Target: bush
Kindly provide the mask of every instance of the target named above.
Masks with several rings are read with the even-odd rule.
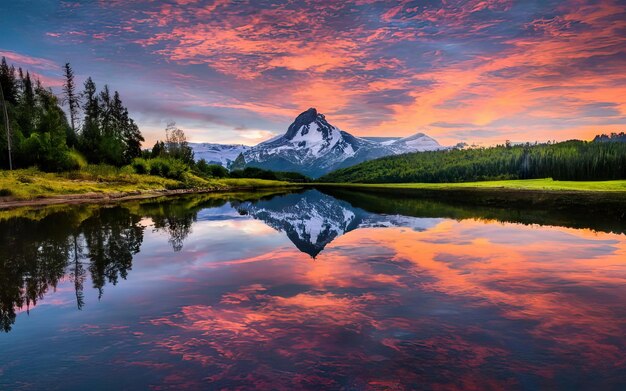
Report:
[[[88,164],[86,159],[81,153],[74,149],[71,149],[68,153],[70,159],[73,160],[74,164],[78,166],[79,169],[83,169],[88,166],[86,165]]]
[[[227,169],[220,165],[214,164],[208,164],[203,158],[196,163],[196,169],[201,175],[210,177],[219,178],[224,178],[229,176],[229,173]]]
[[[142,158],[135,158],[131,164],[131,166],[136,174],[148,174],[150,171],[150,164],[146,159]]]
[[[180,180],[184,179],[184,175],[190,168],[181,161],[169,158],[159,157],[148,161],[150,168],[150,174],[172,179]]]
[[[78,170],[81,168],[79,159],[74,155],[72,155],[70,151],[64,152],[59,151],[58,155],[57,153],[53,154],[49,159],[44,160],[44,161],[40,166],[41,171],[53,172],[62,172],[67,171]]]

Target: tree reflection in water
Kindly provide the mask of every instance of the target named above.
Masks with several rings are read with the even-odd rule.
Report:
[[[145,227],[140,222],[144,215],[152,219],[155,229],[169,233],[168,241],[175,251],[180,251],[186,238],[191,232],[191,227],[201,206],[192,207],[187,203],[163,203],[153,202],[134,209],[120,206],[112,207],[75,207],[40,218],[17,217],[0,221],[0,235],[4,240],[0,247],[0,328],[6,332],[10,331],[16,319],[16,311],[22,309],[28,311],[51,290],[55,290],[65,275],[73,282],[76,295],[76,304],[79,310],[84,307],[84,285],[88,276],[101,299],[106,284],[116,285],[120,279],[125,279],[132,268],[133,257],[139,252],[143,241]]]
[[[0,222],[0,234],[5,240],[0,249],[0,327],[6,332],[10,331],[16,317],[16,309],[29,308],[37,304],[50,289],[56,289],[58,282],[67,274],[74,284],[78,309],[82,309],[84,305],[83,289],[88,269],[94,287],[102,294],[103,288],[107,281],[115,285],[119,278],[125,278],[132,265],[132,256],[138,252],[143,240],[143,229],[139,224],[139,216],[133,215],[124,207],[96,209],[90,212],[85,208],[74,209],[49,215],[40,220],[33,220],[26,218],[14,218]]]

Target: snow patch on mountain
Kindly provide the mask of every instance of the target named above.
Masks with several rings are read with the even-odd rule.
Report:
[[[418,133],[413,135],[399,139],[381,142],[381,144],[387,146],[393,150],[395,154],[429,151],[444,149],[436,140],[422,133]]]
[[[243,145],[233,144],[198,143],[189,143],[189,146],[193,149],[195,160],[198,161],[202,159],[206,160],[210,164],[219,164],[225,167],[229,167],[239,154],[243,153],[249,150],[251,147]]]

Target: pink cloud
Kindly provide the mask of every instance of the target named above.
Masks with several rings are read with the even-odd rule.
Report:
[[[22,54],[11,51],[4,51],[0,50],[0,57],[5,57],[9,63],[14,63],[19,66],[27,67],[31,67],[36,69],[45,70],[56,70],[60,69],[60,66],[54,62],[50,60],[46,59]]]

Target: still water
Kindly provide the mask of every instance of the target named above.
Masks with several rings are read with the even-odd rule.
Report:
[[[207,195],[163,201],[145,201],[106,207],[84,206],[30,211],[0,220],[0,389],[48,390],[177,389],[513,389],[626,389],[626,240],[621,223],[594,225],[587,217],[500,210],[480,210],[428,201],[373,196],[355,193],[328,194],[312,190],[281,195],[257,194]]]

